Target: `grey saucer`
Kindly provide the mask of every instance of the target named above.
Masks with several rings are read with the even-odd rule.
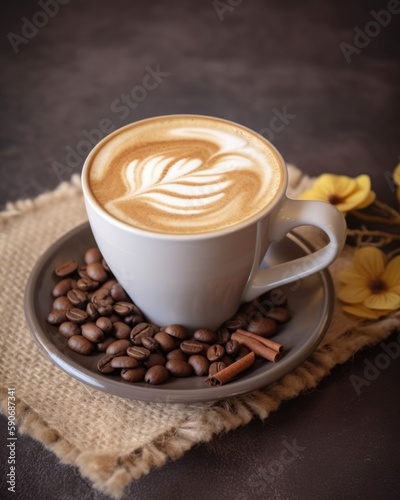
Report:
[[[46,356],[65,372],[82,382],[92,387],[117,396],[151,402],[191,403],[222,399],[242,394],[268,385],[293,370],[311,355],[322,339],[329,325],[332,316],[334,291],[329,273],[324,271],[282,288],[286,293],[292,318],[290,322],[280,328],[278,335],[273,338],[285,346],[283,357],[276,364],[258,359],[251,369],[239,378],[223,386],[209,387],[204,383],[204,377],[191,377],[183,379],[172,379],[160,386],[150,386],[144,382],[132,384],[124,381],[117,375],[104,375],[98,372],[96,366],[101,354],[85,356],[73,352],[66,346],[66,340],[58,333],[57,328],[47,323],[46,319],[51,307],[53,299],[50,292],[56,282],[53,271],[57,263],[68,258],[74,258],[81,262],[85,249],[96,244],[87,222],[69,232],[53,244],[41,257],[36,264],[27,282],[25,293],[25,315],[31,334]],[[262,264],[271,265],[296,258],[312,251],[307,244],[294,235],[288,235],[284,240],[271,246]]]

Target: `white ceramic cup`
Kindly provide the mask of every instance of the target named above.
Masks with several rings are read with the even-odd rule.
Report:
[[[136,228],[113,217],[100,206],[91,192],[88,177],[88,169],[93,155],[103,145],[101,140],[86,159],[82,174],[82,184],[85,203],[90,225],[97,244],[111,270],[134,302],[142,311],[149,321],[161,326],[172,324],[181,324],[192,330],[201,327],[216,328],[224,321],[232,317],[242,302],[249,301],[269,290],[303,278],[326,268],[339,254],[345,243],[346,225],[343,215],[330,204],[317,201],[296,201],[286,197],[287,171],[284,161],[272,144],[269,145],[280,159],[283,181],[277,195],[256,218],[252,218],[229,228],[201,234],[164,234]],[[290,230],[303,225],[317,226],[327,234],[329,242],[325,247],[310,254],[263,270],[259,266],[271,243],[283,239]]]

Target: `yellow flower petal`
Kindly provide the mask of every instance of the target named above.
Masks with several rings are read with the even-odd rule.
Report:
[[[369,319],[377,319],[382,316],[384,316],[391,313],[393,311],[389,311],[383,310],[379,311],[370,309],[361,304],[357,304],[355,305],[343,305],[342,308],[345,311],[351,314],[361,317]]]
[[[374,202],[376,198],[376,193],[372,191],[371,190],[368,194],[368,195],[364,201],[363,203],[358,204],[356,208],[359,209],[365,208]]]
[[[327,202],[327,197],[320,190],[316,190],[312,188],[300,194],[299,199],[302,200],[316,200],[323,201]]]
[[[388,263],[382,277],[384,281],[388,284],[389,289],[391,292],[400,293],[400,256],[397,256]]]
[[[344,269],[339,272],[338,277],[340,282],[347,285],[354,285],[363,287],[368,288],[369,279],[356,271],[352,268],[347,268],[349,269]]]
[[[400,295],[390,292],[386,292],[379,294],[372,294],[366,298],[363,302],[365,306],[369,308],[383,310],[381,309],[390,310],[395,310],[400,308]]]
[[[395,168],[393,174],[393,178],[395,183],[399,186],[400,186],[400,162]]]
[[[381,277],[384,271],[385,267],[385,256],[383,252],[375,247],[367,246],[369,247],[364,247],[356,251],[354,258],[354,268],[358,273],[371,279],[373,279]]]
[[[337,293],[338,298],[344,302],[346,302],[350,304],[361,303],[365,301],[371,293],[368,288],[364,286],[344,285]]]
[[[397,195],[397,197],[400,203],[400,185],[397,189],[396,193]]]
[[[359,188],[365,191],[370,191],[371,187],[371,180],[369,176],[364,174],[363,175],[359,175],[359,176],[355,178],[355,180]]]

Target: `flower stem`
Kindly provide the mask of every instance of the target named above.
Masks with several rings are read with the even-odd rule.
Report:
[[[391,243],[396,240],[400,241],[400,235],[398,235],[382,231],[376,230],[369,230],[364,227],[361,229],[347,229],[347,235],[355,238],[357,242],[357,246],[363,246],[368,245],[372,246],[381,247]]]
[[[352,210],[350,213],[360,219],[365,220],[372,222],[378,222],[387,225],[400,225],[400,213],[385,203],[378,200],[375,200],[371,206],[375,208],[378,213],[384,214],[380,216],[378,215],[367,214],[362,212],[358,210]]]

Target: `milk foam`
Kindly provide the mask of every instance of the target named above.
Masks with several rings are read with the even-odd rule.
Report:
[[[255,215],[266,207],[273,199],[282,183],[282,168],[275,152],[260,138],[241,127],[231,123],[205,117],[170,116],[135,123],[106,138],[93,153],[89,170],[89,183],[94,197],[105,210],[118,219],[132,226],[147,230],[177,234],[200,233],[229,227]]]

